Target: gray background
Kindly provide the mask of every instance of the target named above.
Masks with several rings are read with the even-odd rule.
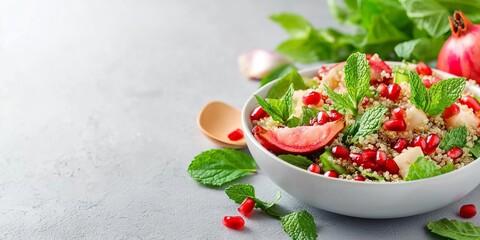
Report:
[[[277,221],[257,212],[247,221],[245,230],[239,231],[227,230],[221,223],[222,216],[237,214],[237,205],[228,200],[223,190],[203,187],[188,177],[186,170],[193,157],[201,152],[215,147],[196,128],[196,115],[203,105],[212,100],[222,100],[240,108],[245,100],[258,86],[257,82],[244,79],[238,72],[236,59],[239,54],[252,48],[273,48],[287,36],[280,28],[267,19],[269,14],[281,11],[291,11],[303,14],[317,26],[336,26],[324,1],[288,1],[218,0],[210,1],[96,0],[3,0],[0,6],[0,238],[7,239],[288,239]],[[314,215],[321,239],[425,239],[434,238],[424,229],[427,222],[445,217],[457,219],[456,212],[463,203],[478,203],[480,192],[478,188],[464,199],[438,211],[414,217],[391,220],[368,220],[340,216],[307,206],[285,193],[280,205],[291,211],[306,209]],[[259,196],[267,200],[273,197],[278,188],[259,170],[259,174],[240,180],[254,185]],[[473,222],[479,224],[478,216]]]

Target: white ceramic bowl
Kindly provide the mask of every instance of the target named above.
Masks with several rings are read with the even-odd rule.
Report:
[[[282,189],[298,199],[318,208],[343,215],[366,218],[391,218],[404,217],[428,212],[445,206],[464,197],[480,183],[480,160],[477,160],[462,168],[436,177],[408,182],[387,183],[383,182],[361,182],[331,178],[309,172],[292,165],[280,159],[263,147],[254,137],[251,132],[252,126],[250,119],[250,112],[259,105],[253,95],[264,97],[275,82],[271,82],[258,90],[249,98],[244,106],[242,114],[242,120],[248,147],[251,153],[262,170]],[[300,71],[301,75],[307,77],[315,76],[319,68]],[[438,70],[433,70],[443,78],[455,76]],[[391,66],[401,64],[397,62],[387,62]]]

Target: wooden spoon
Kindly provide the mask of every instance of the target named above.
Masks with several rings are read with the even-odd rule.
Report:
[[[245,138],[235,141],[233,141],[228,138],[228,134],[232,132],[237,129],[242,129],[241,112],[236,108],[232,106],[222,102],[218,101],[213,101],[204,106],[204,107],[200,112],[198,116],[197,123],[200,130],[213,142],[218,145],[222,147],[231,148],[242,148],[246,146]]]

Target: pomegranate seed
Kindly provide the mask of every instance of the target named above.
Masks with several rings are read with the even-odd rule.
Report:
[[[432,82],[427,78],[423,78],[422,81],[422,82],[425,86],[427,89],[431,87],[432,86]]]
[[[408,145],[408,141],[404,138],[399,138],[395,144],[394,144],[393,148],[396,152],[401,153]]]
[[[255,201],[253,198],[247,197],[242,203],[239,207],[238,210],[241,214],[247,217],[250,216],[255,206]]]
[[[416,70],[418,74],[423,75],[431,75],[432,73],[432,71],[430,67],[423,62],[419,62],[416,67]]]
[[[387,158],[387,157],[386,153],[382,150],[378,150],[376,154],[376,165],[379,167],[383,167]]]
[[[365,181],[365,177],[361,175],[358,175],[353,178],[355,181]]]
[[[363,169],[370,169],[374,171],[377,169],[377,165],[375,163],[371,162],[364,162],[362,165]]]
[[[229,228],[237,230],[241,230],[244,226],[245,222],[243,218],[240,216],[225,216],[222,221],[223,225]]]
[[[333,109],[333,110],[330,111],[329,116],[331,121],[335,121],[339,119],[343,118],[343,115],[339,112],[338,111]]]
[[[260,120],[262,118],[270,116],[265,112],[262,107],[258,106],[260,107],[255,108],[252,112],[250,116],[251,120],[252,121],[256,120]]]
[[[350,156],[350,152],[349,149],[343,146],[339,145],[336,145],[332,147],[331,151],[333,155],[337,158],[348,159],[350,159],[349,154]]]
[[[324,173],[324,175],[328,177],[334,178],[338,178],[339,174],[334,170],[330,170]]]
[[[307,105],[316,105],[320,102],[321,98],[321,97],[320,93],[313,91],[304,95],[302,99],[304,104]]]
[[[365,96],[360,105],[363,106],[369,105],[367,104],[371,101],[370,100],[369,98]]]
[[[375,150],[370,149],[366,149],[362,151],[361,156],[361,161],[364,162],[374,162],[376,157],[377,151]]]
[[[228,138],[232,141],[237,141],[243,138],[244,136],[243,131],[241,129],[237,129],[228,134]]]
[[[474,111],[479,111],[480,109],[480,103],[474,98],[470,96],[465,96],[460,99],[460,103],[461,103],[472,109]]]
[[[391,158],[388,158],[385,162],[385,170],[387,171],[391,174],[398,174],[399,172],[399,168],[395,161]]]
[[[463,155],[463,151],[462,148],[458,147],[454,147],[450,149],[447,152],[447,156],[454,160],[462,156]]]
[[[426,141],[426,146],[427,154],[429,154],[434,153],[439,144],[441,140],[441,138],[436,134],[431,134],[427,136]]]
[[[396,107],[396,108],[391,109],[392,118],[395,119],[405,119],[406,115],[406,113],[404,109],[405,108],[400,107]]]
[[[416,137],[411,141],[410,146],[413,147],[421,147],[422,150],[425,154],[426,150],[426,141],[423,137],[419,136]]]
[[[313,173],[315,173],[320,174],[321,170],[321,168],[318,164],[314,163],[310,165],[307,170]]]
[[[386,84],[382,83],[380,83],[377,88],[378,93],[379,91],[380,96],[385,97],[389,96],[388,95],[388,88]]]
[[[460,208],[459,215],[463,218],[471,218],[475,216],[477,212],[476,210],[476,206],[472,204],[466,204],[468,205],[464,205]]]
[[[458,105],[454,103],[455,104],[453,104],[445,109],[443,113],[444,120],[445,119],[447,119],[456,115],[460,112],[460,109]]]
[[[317,116],[317,121],[318,125],[323,125],[329,122],[330,121],[330,117],[328,115],[325,111],[321,110],[321,112],[320,110]]]
[[[352,153],[348,156],[359,166],[360,166],[362,162],[362,159],[361,154],[357,153]]]
[[[393,83],[388,86],[388,93],[387,98],[393,101],[395,101],[399,98],[401,91],[401,87],[397,84]]]
[[[392,120],[388,120],[383,123],[383,127],[387,130],[392,131],[405,131],[406,129],[406,122],[402,119],[390,119]]]

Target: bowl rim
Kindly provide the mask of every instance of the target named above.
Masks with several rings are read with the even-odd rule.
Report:
[[[480,164],[480,158],[475,159],[474,161],[463,167],[444,174],[438,175],[433,177],[409,181],[393,182],[363,181],[358,181],[336,178],[327,177],[322,174],[318,174],[307,171],[284,161],[261,145],[254,137],[249,127],[250,115],[250,111],[247,112],[247,107],[252,101],[256,101],[254,96],[262,92],[267,88],[269,88],[279,80],[278,78],[257,89],[253,94],[251,94],[245,103],[242,108],[242,123],[244,130],[244,135],[258,148],[264,153],[271,157],[276,161],[290,168],[294,171],[296,171],[300,174],[309,174],[324,180],[348,184],[372,185],[381,186],[388,186],[407,185],[425,183],[436,181],[452,177],[456,175],[460,174],[476,165]],[[331,66],[339,63],[326,63],[321,65],[304,69],[298,71],[300,75],[319,70],[321,66]],[[458,76],[433,68],[432,67],[433,72],[452,77],[458,77]],[[385,61],[390,66],[397,66],[403,64],[403,62],[395,61]],[[476,91],[480,92],[480,88]],[[412,63],[408,64],[417,65]]]

